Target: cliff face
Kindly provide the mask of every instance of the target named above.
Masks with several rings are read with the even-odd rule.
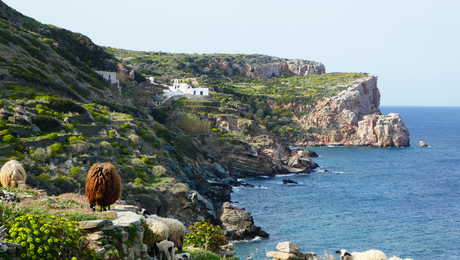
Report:
[[[253,79],[277,77],[283,75],[294,75],[301,76],[313,74],[321,74],[325,73],[325,66],[321,63],[313,61],[303,60],[292,60],[273,58],[267,62],[230,62],[217,59],[211,62],[208,66],[210,68],[218,68],[225,71],[227,76],[233,76],[237,75]]]
[[[298,121],[303,128],[310,134],[302,140],[298,140],[298,143],[309,145],[359,145],[384,147],[388,147],[392,146],[399,147],[409,146],[409,133],[400,115],[395,113],[391,113],[387,115],[382,115],[379,109],[380,101],[380,95],[377,85],[377,78],[374,76],[369,76],[355,81],[350,87],[331,97],[319,100],[308,115],[301,117]]]

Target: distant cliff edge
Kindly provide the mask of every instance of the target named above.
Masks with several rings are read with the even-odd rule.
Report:
[[[354,145],[359,146],[396,147],[404,147],[410,144],[409,132],[404,123],[400,115],[396,113],[391,113],[387,115],[383,115],[379,109],[380,101],[380,94],[377,84],[377,77],[373,76],[369,76],[352,82],[351,86],[334,96],[322,99],[317,101],[310,113],[298,119],[299,124],[306,130],[310,130],[311,134],[297,139],[295,143],[309,145]]]

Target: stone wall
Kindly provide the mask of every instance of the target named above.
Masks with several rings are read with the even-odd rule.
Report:
[[[115,211],[117,215],[117,218],[113,220],[100,220],[84,221],[80,222],[80,229],[87,235],[85,235],[89,242],[89,247],[95,250],[96,254],[103,257],[105,259],[121,259],[125,260],[146,259],[153,259],[148,254],[148,246],[143,242],[144,238],[144,228],[142,222],[146,220],[137,207],[126,205],[116,205]]]

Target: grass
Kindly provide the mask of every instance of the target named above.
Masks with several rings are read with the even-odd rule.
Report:
[[[239,260],[239,258],[237,257],[225,257],[219,256],[211,252],[203,250],[190,250],[186,252],[191,253],[192,259],[197,260]]]
[[[58,196],[47,197],[35,190],[29,189],[8,189],[13,192],[30,194],[34,197],[25,199],[19,203],[8,203],[0,202],[0,222],[6,222],[14,220],[16,217],[24,215],[28,213],[44,215],[52,215],[65,217],[70,220],[77,221],[101,219],[113,219],[117,216],[112,212],[92,212],[83,196],[76,194],[62,194]]]
[[[268,97],[279,100],[297,98],[309,98],[315,100],[322,97],[335,95],[339,91],[349,87],[352,82],[358,79],[368,76],[368,74],[362,73],[328,73],[328,74],[300,76],[292,77],[249,80],[245,82],[230,85],[228,91],[238,94]]]

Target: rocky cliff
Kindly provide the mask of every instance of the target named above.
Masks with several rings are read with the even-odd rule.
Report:
[[[298,119],[299,124],[310,134],[302,140],[298,140],[298,143],[309,145],[351,145],[387,147],[393,146],[398,147],[409,146],[409,133],[400,115],[395,113],[384,115],[380,112],[380,94],[377,84],[377,77],[373,76],[369,76],[355,81],[347,88],[334,96],[317,101],[310,113]]]
[[[325,73],[325,66],[319,62],[304,60],[295,60],[281,59],[273,57],[269,57],[265,62],[259,62],[247,61],[237,62],[220,59],[212,59],[208,66],[210,69],[217,68],[224,71],[227,76],[233,76],[237,75],[253,79],[262,78],[267,78],[276,77],[284,75],[294,75],[301,76],[313,74],[321,74]]]

